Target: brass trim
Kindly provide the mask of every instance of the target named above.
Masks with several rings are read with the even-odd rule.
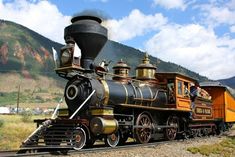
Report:
[[[186,112],[190,112],[190,110],[185,110],[173,108],[167,108],[155,107],[143,106],[131,104],[117,104],[124,107],[136,108],[147,109],[155,110],[170,111],[179,111]]]
[[[64,108],[58,110],[58,116],[69,116],[69,112],[68,109],[62,109]]]
[[[140,88],[138,88],[138,90],[140,94],[141,98],[140,105],[143,105],[143,96],[142,92]]]
[[[108,105],[109,99],[109,88],[107,82],[105,80],[101,80],[101,82],[104,88],[104,105]]]
[[[153,97],[153,94],[151,88],[148,86],[147,86],[149,89],[151,97],[151,99],[155,99]],[[151,101],[150,106],[152,106],[152,102]]]
[[[155,70],[154,69],[150,69],[146,67],[146,68],[141,69],[137,69],[136,72],[137,76],[135,77],[140,78],[146,78],[153,79],[154,78]]]
[[[134,91],[134,95],[136,99],[137,97],[137,93],[136,88],[133,84],[132,82],[131,85]],[[136,106],[136,101],[134,103]]]
[[[91,130],[95,135],[100,134],[111,134],[115,132],[116,130],[117,132],[118,127],[118,123],[116,119],[107,119],[100,117],[95,117],[91,120],[90,124]]]
[[[210,119],[192,119],[192,121],[207,121],[210,120],[208,121],[212,120],[211,121],[215,120],[211,117]]]
[[[134,98],[134,100],[137,100],[148,101],[152,102],[156,100],[156,98],[152,99],[148,99],[140,98]]]
[[[69,66],[65,66],[56,68],[55,71],[61,71],[74,70],[85,70],[81,67],[76,65],[71,65]]]
[[[91,115],[96,116],[107,115],[112,116],[113,114],[113,110],[107,109],[94,109],[92,110],[91,111]]]
[[[128,93],[127,89],[124,84],[121,85],[124,87],[125,91],[126,95],[125,93],[126,97],[125,100],[125,104],[127,104],[128,100]]]

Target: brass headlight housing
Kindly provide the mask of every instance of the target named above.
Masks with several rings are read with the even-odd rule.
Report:
[[[71,56],[72,53],[68,50],[70,49],[66,49],[62,52],[61,59],[61,64],[64,65],[71,63],[72,59],[72,54]]]

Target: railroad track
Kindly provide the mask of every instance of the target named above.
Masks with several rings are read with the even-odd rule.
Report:
[[[142,147],[149,148],[154,147],[163,144],[176,143],[190,141],[195,141],[203,138],[204,139],[210,138],[210,136],[205,137],[205,136],[203,137],[199,137],[187,139],[179,139],[171,141],[162,141],[164,140],[159,141],[155,141],[150,143],[144,144],[137,144],[133,142],[127,143],[126,145],[113,147],[107,147],[103,145],[101,146],[92,148],[84,149],[80,151],[72,151],[68,153],[70,154],[75,154],[92,153],[97,153],[97,151],[103,151],[107,152],[115,150],[123,150],[133,148],[139,147],[144,148]],[[215,137],[219,137],[221,136],[217,136]]]
[[[75,151],[77,150],[68,150],[68,154],[78,154],[89,153],[105,151],[106,152],[114,150],[123,150],[132,148],[137,147],[146,147],[157,146],[155,145],[166,143],[170,141],[162,141],[160,142],[156,142],[145,144],[141,144],[129,143],[123,146],[111,147],[107,147],[104,145],[95,145],[95,147],[91,148],[85,148],[81,150]],[[11,151],[0,151],[0,157],[12,157],[29,156],[33,156],[50,155],[66,155],[66,151],[64,154],[63,151],[49,150],[47,151],[49,152],[37,152],[37,150],[25,153],[26,154],[18,154],[16,153],[20,150],[13,150]],[[36,147],[35,149],[37,149]]]
[[[103,144],[95,145],[95,147],[91,148],[87,148],[77,151],[76,150],[64,150],[64,152],[60,150],[54,150],[48,149],[47,152],[44,148],[44,152],[36,152],[39,150],[43,148],[41,148],[37,149],[35,146],[35,150],[31,150],[31,152],[28,152],[24,154],[18,154],[16,153],[20,150],[4,151],[0,151],[0,157],[10,157],[29,156],[34,156],[59,155],[65,155],[66,153],[66,151],[68,151],[68,154],[72,155],[73,154],[80,154],[89,153],[105,152],[103,151],[107,152],[115,150],[123,150],[138,147],[154,147],[161,144],[175,143],[189,141],[193,141],[197,140],[201,138],[210,138],[210,136],[206,137],[205,136],[203,137],[199,137],[188,139],[182,139],[171,141],[157,141],[145,144],[137,144],[133,142],[130,142],[125,145],[112,148],[113,147],[107,147]],[[219,137],[218,135],[217,137]]]
[[[0,151],[0,157],[11,157],[26,156],[35,156],[44,155],[48,155],[51,153],[47,152],[40,152],[30,153],[22,154],[18,154],[16,153],[20,150],[13,150],[9,151]]]

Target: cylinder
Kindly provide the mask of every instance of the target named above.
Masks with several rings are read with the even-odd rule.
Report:
[[[111,134],[115,132],[116,130],[117,132],[118,127],[118,123],[116,119],[107,119],[99,117],[95,117],[91,120],[90,124],[90,128],[92,132],[96,135],[105,134]]]

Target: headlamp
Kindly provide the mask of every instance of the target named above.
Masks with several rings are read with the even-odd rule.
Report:
[[[70,53],[69,49],[65,49],[62,53],[61,57],[61,61],[62,65],[68,64],[71,60],[72,59],[71,52]]]

